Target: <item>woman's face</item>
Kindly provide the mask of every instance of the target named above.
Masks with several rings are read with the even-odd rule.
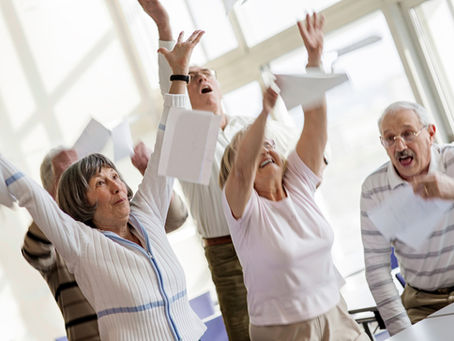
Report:
[[[93,220],[95,226],[101,229],[111,229],[119,225],[126,224],[129,218],[130,208],[127,188],[115,170],[109,167],[103,167],[100,172],[93,176],[89,182],[89,188],[87,194],[87,198],[90,205],[97,205]]]
[[[271,182],[280,181],[281,183],[284,171],[284,163],[279,154],[275,149],[275,144],[273,140],[265,138],[264,144],[261,152],[257,170],[254,183],[255,188],[259,187],[263,184],[268,184]]]

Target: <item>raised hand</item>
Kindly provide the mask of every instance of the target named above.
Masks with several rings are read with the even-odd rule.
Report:
[[[139,170],[142,175],[144,175],[146,169],[148,164],[149,159],[151,154],[151,150],[149,150],[143,142],[139,142],[134,148],[134,153],[131,159],[132,164]]]
[[[265,91],[263,97],[263,112],[267,114],[269,114],[274,107],[276,103],[278,96],[278,94],[270,87],[268,87]]]
[[[159,32],[159,36],[160,40],[167,41],[173,40],[172,33],[168,14],[166,10],[159,0],[138,0],[138,1],[145,12],[153,19],[157,26]]]
[[[313,13],[313,15],[306,14],[305,22],[300,21],[297,23],[301,37],[308,52],[308,67],[316,67],[320,66],[321,58],[323,50],[323,46],[324,34],[323,36],[324,17],[321,15],[317,15],[317,13]]]
[[[192,52],[194,48],[198,43],[205,32],[201,30],[195,30],[192,34],[186,41],[183,41],[183,32],[180,33],[176,44],[172,51],[170,51],[165,48],[161,48],[157,51],[165,57],[168,63],[174,74],[178,74],[187,75],[189,70],[189,65]]]

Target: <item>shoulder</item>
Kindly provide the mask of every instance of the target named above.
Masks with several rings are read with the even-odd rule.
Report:
[[[366,177],[362,184],[361,191],[363,196],[367,196],[373,194],[377,188],[381,188],[385,186],[389,185],[387,174],[390,163],[391,162],[387,161],[371,173]]]

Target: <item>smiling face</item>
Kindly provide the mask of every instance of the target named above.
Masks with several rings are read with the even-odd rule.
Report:
[[[187,87],[192,109],[211,111],[218,115],[222,114],[221,99],[222,97],[219,84],[214,73],[214,71],[206,68],[192,66],[189,70],[190,81]]]
[[[285,168],[285,164],[279,153],[276,152],[275,148],[275,144],[273,140],[266,138],[263,145],[258,165],[256,172],[254,183],[254,187],[258,190],[262,188],[267,188],[271,182],[280,182],[281,184]]]
[[[129,218],[130,208],[128,197],[128,191],[126,186],[116,171],[109,167],[102,167],[98,173],[91,177],[88,183],[89,187],[87,194],[87,199],[90,205],[96,205],[96,209],[94,214],[93,221],[94,225],[98,228],[106,230],[110,230],[118,226],[126,224]]]
[[[429,168],[431,155],[431,147],[433,143],[435,134],[435,126],[430,124],[426,127],[423,126],[415,112],[409,109],[401,109],[384,116],[381,125],[381,133],[385,148],[388,155],[398,174],[405,180],[410,180],[415,176],[426,174]],[[411,136],[411,141],[404,141],[405,136]],[[387,146],[385,141],[393,141],[391,145]]]

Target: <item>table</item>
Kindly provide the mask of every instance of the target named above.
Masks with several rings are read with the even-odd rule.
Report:
[[[387,340],[394,341],[450,341],[454,340],[454,303],[453,303],[428,316],[427,318],[415,324],[390,338]]]

